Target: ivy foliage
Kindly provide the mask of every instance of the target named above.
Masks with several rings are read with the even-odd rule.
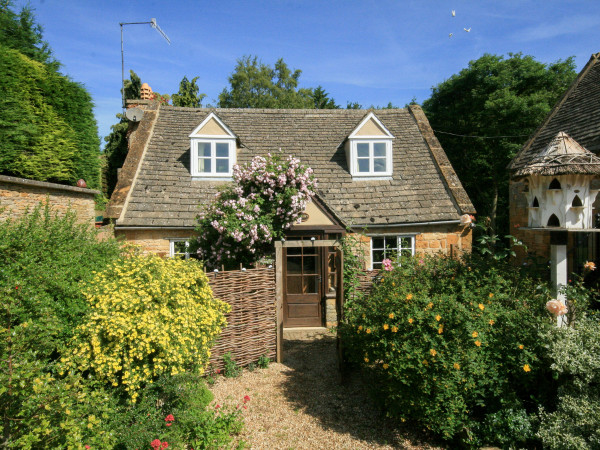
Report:
[[[25,7],[19,15],[12,12],[10,2],[3,2],[0,6],[0,31],[2,38],[0,46],[0,173],[44,181],[75,185],[78,179],[84,179],[90,188],[100,188],[100,146],[91,98],[83,86],[58,72],[58,63],[52,60],[48,45],[41,40],[41,28],[34,23],[31,11]]]

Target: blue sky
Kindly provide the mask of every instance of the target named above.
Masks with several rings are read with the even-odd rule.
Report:
[[[415,97],[421,102],[430,96],[431,87],[448,78],[485,53],[502,54],[521,52],[547,64],[574,55],[578,71],[584,66],[591,54],[600,51],[600,0],[464,0],[460,1],[432,0],[336,1],[316,0],[178,1],[96,0],[30,0],[31,6],[57,59],[63,64],[62,72],[85,85],[93,97],[100,136],[106,136],[120,109],[121,56],[119,22],[144,22],[154,18],[171,40],[171,46],[149,25],[124,26],[125,71],[133,70],[158,93],[176,93],[182,76],[199,77],[200,91],[207,94],[207,101],[214,104],[233,70],[237,59],[245,55],[255,55],[271,66],[281,56],[292,69],[302,69],[300,87],[322,86],[338,104],[357,102],[364,106],[393,104],[401,107]],[[18,9],[28,2],[17,0]]]

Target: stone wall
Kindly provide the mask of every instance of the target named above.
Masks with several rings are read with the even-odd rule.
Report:
[[[164,257],[169,256],[170,250],[170,240],[175,239],[185,239],[189,238],[194,234],[194,230],[176,229],[153,229],[131,230],[125,230],[115,229],[115,236],[126,241],[140,247],[144,253],[154,253]]]
[[[48,202],[52,209],[62,215],[69,209],[73,210],[77,216],[79,222],[94,224],[95,218],[95,203],[94,196],[101,193],[95,190],[32,180],[8,176],[0,175],[0,220],[21,217],[41,203]]]

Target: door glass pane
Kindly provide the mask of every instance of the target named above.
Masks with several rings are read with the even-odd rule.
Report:
[[[303,281],[303,293],[317,293],[317,276],[304,276],[302,277]]]
[[[384,143],[374,143],[374,157],[385,157],[386,155],[386,144]]]
[[[210,157],[211,155],[210,143],[206,142],[202,142],[198,143],[198,156],[201,157]]]
[[[358,172],[368,172],[370,171],[369,166],[369,159],[358,159]]]
[[[304,256],[303,263],[303,273],[306,274],[316,274],[317,272],[317,260],[316,262],[317,257],[315,256]]]
[[[199,158],[198,163],[198,171],[201,173],[210,173],[211,171],[211,159],[209,158]]]
[[[228,158],[229,156],[229,144],[225,143],[217,143],[216,146],[216,157],[221,157]]]
[[[357,146],[357,156],[360,157],[368,157],[369,155],[369,144],[365,143],[358,143]]]
[[[302,257],[300,256],[288,256],[287,261],[287,272],[290,274],[301,274],[302,272]]]
[[[313,247],[312,246],[308,247],[304,247],[302,250],[304,255],[313,255],[317,254],[317,247]]]
[[[386,159],[384,158],[375,158],[374,161],[374,172],[385,172],[386,170]]]
[[[216,172],[219,173],[228,173],[229,171],[229,160],[227,159],[216,159]]]
[[[300,255],[302,250],[302,248],[300,247],[287,247],[287,254],[290,255]]]
[[[292,294],[302,294],[302,276],[287,276],[287,293]]]

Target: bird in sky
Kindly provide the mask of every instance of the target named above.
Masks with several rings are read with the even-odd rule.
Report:
[[[455,10],[452,10],[452,17],[455,17],[456,15]]]
[[[470,28],[466,29],[468,28],[463,28],[465,32],[470,32],[471,30],[471,26]]]
[[[453,35],[453,33],[449,33],[449,34],[450,39]]]

